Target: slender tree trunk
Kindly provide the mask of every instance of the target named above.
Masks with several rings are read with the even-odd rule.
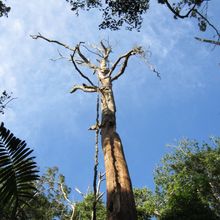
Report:
[[[107,220],[135,220],[137,219],[134,199],[131,182],[128,169],[126,162],[125,156],[123,150],[122,143],[120,138],[116,131],[116,117],[115,115],[116,111],[111,81],[110,77],[106,77],[108,78],[101,79],[102,89],[101,107],[102,115],[101,131],[102,143],[102,147],[104,156],[106,175],[107,199]]]

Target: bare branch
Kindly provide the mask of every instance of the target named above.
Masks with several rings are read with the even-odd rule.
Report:
[[[77,90],[81,90],[85,92],[91,92],[89,93],[98,92],[98,88],[94,86],[90,86],[83,84],[85,85],[74,85],[70,92],[71,93],[73,93],[77,91]]]
[[[85,76],[77,66],[75,61],[74,60],[74,54],[72,55],[71,56],[71,60],[75,68],[80,75],[85,79],[93,86],[95,86],[91,80],[90,81],[89,77]],[[75,51],[73,52],[75,53]]]
[[[78,192],[84,199],[85,195],[77,188],[75,188],[76,192]]]
[[[65,59],[69,61],[70,59],[67,57],[63,56],[61,52],[58,50],[57,49],[59,56],[58,58],[51,58],[50,60],[54,62],[56,62],[58,60]]]
[[[170,4],[168,0],[166,0],[164,1],[167,6],[176,17],[183,19],[189,17],[192,12],[196,13],[198,15],[206,22],[207,22],[208,25],[213,28],[213,29],[216,33],[218,36],[219,38],[220,36],[220,34],[217,28],[203,15],[196,9],[197,4],[195,3],[192,7],[192,8],[188,10],[188,12],[184,15],[182,15],[173,8]]]
[[[84,61],[75,59],[76,64],[83,65]]]
[[[13,97],[15,98],[12,98],[5,103],[4,106],[8,105],[10,102],[16,99],[17,99],[17,97]]]
[[[144,60],[144,61],[147,65],[150,70],[154,73],[156,73],[157,77],[160,79],[161,79],[160,72],[157,71],[153,64],[152,64],[144,57],[143,56]]]
[[[75,211],[75,203],[71,202],[68,198],[67,194],[64,189],[63,186],[63,185],[60,181],[59,186],[60,184],[60,188],[64,198],[71,207],[72,209],[72,213],[70,219],[71,220],[73,220],[74,215]]]
[[[100,43],[105,53],[107,53],[107,48],[105,46],[102,41]]]
[[[197,37],[195,37],[195,39],[202,42],[209,43],[220,46],[220,41],[217,41],[208,39],[204,39]]]
[[[100,171],[98,178],[97,190],[97,194],[100,195],[100,189],[101,183],[105,180],[104,176],[105,178],[105,173],[101,174],[101,173]],[[98,198],[97,197],[97,199],[98,199]]]
[[[75,48],[73,48],[69,46],[68,45],[56,40],[52,40],[48,38],[45,37],[39,33],[37,34],[39,35],[29,35],[34,39],[38,39],[38,38],[48,41],[48,42],[57,44],[64,47],[65,48],[71,51],[75,51]]]
[[[109,76],[111,76],[115,69],[118,65],[122,59],[125,59],[122,67],[118,74],[117,75],[121,74],[122,76],[123,72],[121,73],[120,74],[121,70],[125,71],[123,70],[127,67],[123,65],[128,65],[127,64],[129,57],[138,53],[142,53],[142,51],[141,47],[136,47],[138,48],[135,48],[131,50],[125,54],[119,57],[118,59],[113,65],[109,73]],[[111,80],[113,81],[114,78],[115,81],[115,77]],[[116,78],[117,79],[119,76]]]
[[[91,53],[96,54],[94,55],[98,56],[102,58],[103,56],[97,52],[95,52],[91,50],[87,47],[84,45],[82,45],[85,49]],[[96,49],[96,48],[95,47],[95,49]]]
[[[209,26],[213,28],[216,33],[218,37],[219,38],[220,38],[220,34],[217,28],[204,16],[196,9],[194,9],[194,12],[198,14],[203,20],[207,22]]]
[[[76,47],[76,49],[77,53],[84,62],[85,65],[92,69],[97,70],[98,68],[98,67],[90,62],[82,53],[80,49],[80,45],[79,43]]]
[[[97,45],[91,44],[91,47],[97,50],[97,55],[98,53],[100,57],[103,58],[103,52]]]
[[[111,75],[121,60],[124,59],[124,61],[122,65],[122,66],[117,74],[113,77],[111,81],[113,81],[119,78],[124,72],[127,66],[128,61],[130,57],[130,56],[138,54],[142,54],[143,52],[142,48],[140,47],[136,47],[138,48],[135,48],[131,50],[124,55],[118,58],[118,59],[113,65],[109,73],[110,77]]]
[[[12,97],[11,96],[12,92],[10,95],[5,91],[3,91],[2,95],[0,97],[0,114],[4,114],[4,110],[10,102],[14,100],[14,99],[18,99],[15,97],[16,98]]]
[[[97,202],[100,201],[104,194],[104,192],[103,192],[99,194],[97,198]]]
[[[100,43],[104,53],[103,52],[103,57],[107,62],[110,52],[111,54],[112,49],[109,45],[109,47],[106,47],[102,41]]]
[[[197,4],[194,4],[192,8],[184,15],[180,15],[170,4],[168,0],[163,1],[165,2],[167,6],[173,13],[176,17],[183,19],[189,17],[190,13],[194,10]]]
[[[68,199],[67,194],[64,189],[63,186],[64,185],[60,182],[58,183],[60,187],[60,189],[61,191],[65,200],[70,204],[72,204],[72,202]]]

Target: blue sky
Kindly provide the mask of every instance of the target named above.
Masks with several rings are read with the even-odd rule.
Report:
[[[168,9],[152,1],[151,8],[144,17],[144,22],[140,32],[123,30],[115,32],[104,30],[100,31],[97,27],[101,18],[94,10],[89,13],[82,12],[77,18],[64,0],[32,1],[19,0],[7,2],[12,8],[8,18],[0,18],[0,86],[1,90],[11,91],[16,99],[9,105],[1,119],[10,130],[18,137],[27,141],[28,145],[33,149],[42,172],[46,167],[58,166],[72,188],[77,187],[84,193],[88,186],[92,186],[94,147],[94,133],[87,130],[95,121],[96,96],[92,94],[85,94],[80,92],[69,94],[70,87],[81,81],[70,62],[63,60],[53,62],[49,59],[58,57],[58,48],[66,57],[70,53],[57,46],[41,40],[32,40],[29,35],[39,32],[47,37],[65,42],[73,46],[80,41],[96,44],[103,39],[109,39],[114,49],[113,61],[120,55],[137,45],[141,46],[152,53],[150,60],[161,74],[161,80],[156,77],[142,60],[137,57],[132,57],[125,73],[114,85],[115,96],[117,107],[117,115],[118,131],[121,136],[133,184],[136,188],[145,186],[153,188],[153,171],[163,155],[170,150],[166,145],[185,137],[201,140],[206,140],[211,136],[220,136],[220,104],[219,100],[220,88],[220,51],[218,47],[213,50],[213,46],[207,45],[194,40],[194,36],[205,37],[213,37],[213,32],[199,33],[196,21],[188,20],[174,20]],[[218,11],[220,4],[218,0],[211,0],[209,8],[209,15],[212,21],[218,26],[220,15]],[[101,152],[100,170],[104,170]]]

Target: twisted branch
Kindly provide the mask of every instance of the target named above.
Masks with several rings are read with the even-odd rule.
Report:
[[[69,46],[68,45],[56,40],[52,40],[48,38],[45,37],[39,33],[37,34],[39,35],[29,35],[34,39],[38,39],[38,38],[48,41],[48,42],[57,44],[64,47],[65,48],[69,50],[74,52],[75,50],[75,48],[72,48]]]
[[[71,60],[75,68],[80,75],[85,79],[93,86],[95,86],[91,80],[90,81],[89,77],[85,76],[77,66],[76,62],[74,60],[74,54],[72,55],[71,56]],[[75,53],[75,51],[73,52]]]
[[[127,66],[128,61],[130,57],[130,56],[143,53],[142,48],[140,47],[136,47],[138,48],[135,48],[131,50],[125,54],[118,58],[118,59],[113,65],[109,73],[109,76],[111,76],[113,72],[121,60],[124,59],[124,61],[122,65],[122,66],[119,71],[111,80],[112,81],[113,81],[119,78],[124,72]]]
[[[174,15],[179,18],[183,19],[189,17],[192,12],[194,12],[198,15],[212,28],[213,28],[213,29],[216,33],[218,37],[219,38],[220,38],[220,34],[217,28],[203,15],[196,9],[197,4],[195,3],[191,9],[184,15],[178,14],[180,13],[176,11],[170,4],[168,0],[164,0],[164,2]]]
[[[168,0],[166,0],[164,1],[167,6],[171,11],[172,12],[173,12],[176,17],[183,19],[189,17],[190,13],[193,11],[194,11],[195,8],[197,4],[195,3],[191,9],[184,15],[180,15],[170,4]]]
[[[58,183],[60,186],[60,188],[64,198],[71,207],[72,209],[72,213],[70,219],[71,220],[73,220],[75,211],[75,203],[71,202],[68,198],[67,194],[64,189],[63,186],[63,184],[62,183]]]
[[[194,9],[194,12],[198,14],[201,18],[207,22],[209,26],[213,28],[216,33],[218,37],[218,40],[220,38],[220,34],[217,28],[204,16],[196,9]]]
[[[80,49],[80,45],[79,43],[76,47],[76,50],[78,54],[82,60],[83,61],[82,64],[84,64],[90,68],[94,70],[100,69],[96,66],[97,65],[92,64],[82,53]]]
[[[82,90],[84,92],[90,92],[91,93],[98,92],[98,88],[94,86],[89,86],[84,84],[82,85],[74,85],[72,89],[71,88],[70,93],[73,93],[77,91],[78,90]]]
[[[205,39],[197,37],[195,37],[195,39],[202,42],[214,44],[220,46],[220,41],[211,40],[209,39]]]

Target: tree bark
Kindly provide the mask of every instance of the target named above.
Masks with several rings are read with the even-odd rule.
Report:
[[[107,220],[137,220],[134,198],[133,194],[131,181],[125,157],[121,140],[116,130],[116,115],[115,117],[116,110],[112,88],[111,77],[104,77],[100,80],[102,85],[101,90],[102,97],[101,98],[101,104],[102,118],[101,129],[102,147],[104,155],[105,168],[106,172],[107,203]]]

